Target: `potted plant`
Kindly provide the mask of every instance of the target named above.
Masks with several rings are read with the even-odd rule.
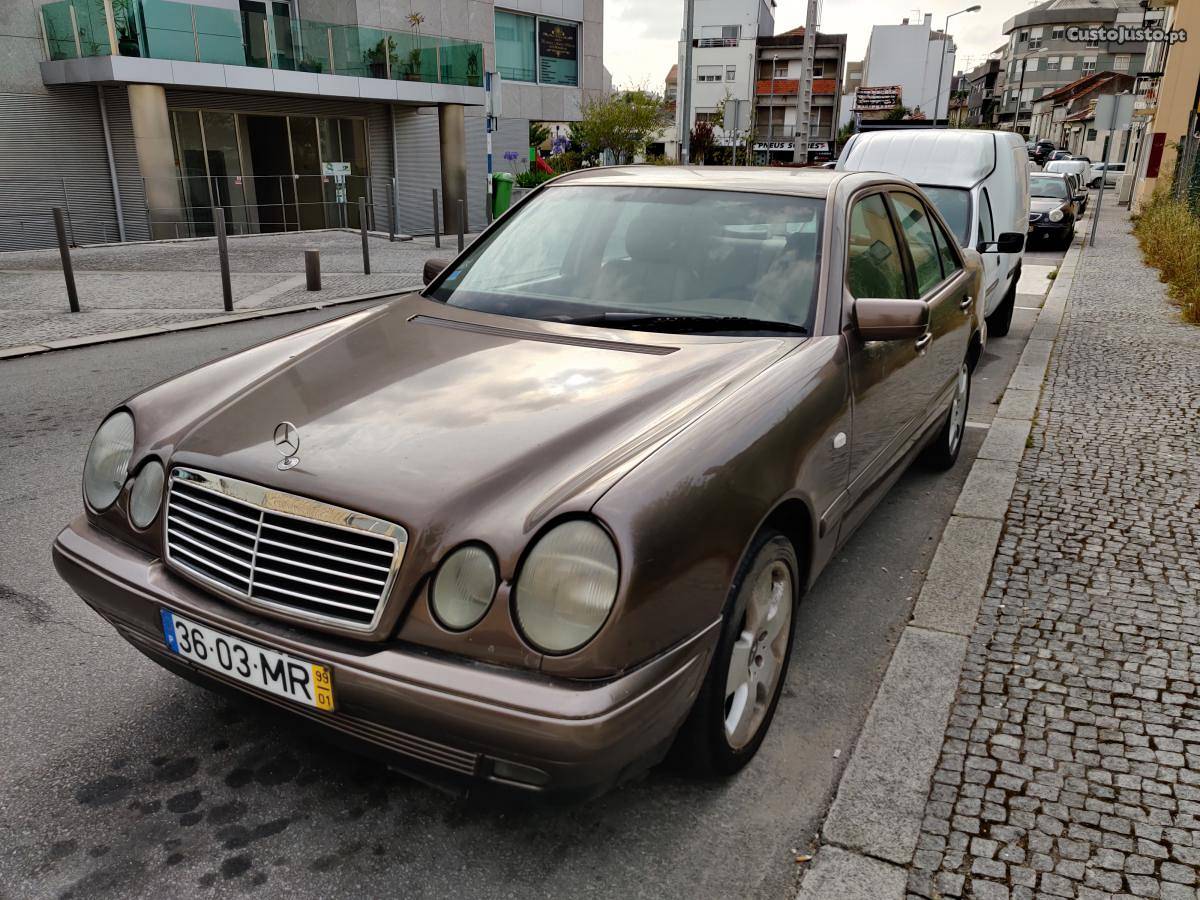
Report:
[[[366,64],[371,76],[377,78],[388,78],[389,65],[394,69],[398,67],[399,62],[395,39],[389,36],[382,39],[373,47],[363,54],[363,59]]]
[[[467,72],[468,84],[472,86],[478,86],[480,83],[479,58],[477,50],[473,49],[468,52],[467,61]]]
[[[421,28],[425,21],[424,15],[417,12],[411,12],[406,18],[414,36],[412,49],[407,54],[402,70],[405,81],[422,81],[422,62],[420,34]]]
[[[324,61],[320,59],[307,55],[297,62],[297,70],[303,72],[320,73],[324,72]]]

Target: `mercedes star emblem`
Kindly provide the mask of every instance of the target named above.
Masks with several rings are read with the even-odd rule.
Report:
[[[297,455],[300,445],[300,439],[298,431],[295,425],[288,421],[282,421],[276,427],[274,433],[274,443],[277,449],[284,458],[278,464],[277,468],[282,471],[286,471],[298,465],[300,461]]]

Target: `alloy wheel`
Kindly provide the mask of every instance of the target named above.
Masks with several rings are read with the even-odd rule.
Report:
[[[966,424],[968,400],[969,372],[967,364],[963,362],[956,384],[955,394],[950,413],[949,444],[949,449],[951,456],[955,454],[962,439]]]
[[[787,657],[794,593],[792,571],[783,560],[776,559],[761,570],[749,595],[742,630],[733,646],[725,685],[724,726],[726,740],[732,749],[741,749],[753,740],[766,717]]]

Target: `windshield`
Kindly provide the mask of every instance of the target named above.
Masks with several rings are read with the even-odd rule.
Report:
[[[970,245],[970,192],[963,189],[922,185],[922,189],[933,203],[963,248]]]
[[[622,317],[733,317],[796,325],[811,330],[821,249],[823,200],[791,196],[688,189],[575,185],[550,186],[515,212],[495,232],[473,246],[466,257],[428,296],[454,306],[503,315],[558,321],[601,319],[610,313],[617,328]],[[711,331],[730,331],[716,323]]]
[[[1035,197],[1057,199],[1069,199],[1068,187],[1065,178],[1061,177],[1030,176],[1030,183],[1031,196]]]

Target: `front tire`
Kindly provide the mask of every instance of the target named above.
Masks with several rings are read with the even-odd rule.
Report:
[[[961,365],[959,375],[955,384],[955,394],[943,425],[939,430],[935,439],[925,450],[922,455],[922,461],[931,468],[939,470],[947,470],[953,467],[960,452],[964,436],[970,397],[971,373],[968,363],[965,359]]]
[[[756,537],[732,585],[725,612],[721,636],[700,693],[676,741],[677,755],[687,768],[700,776],[732,775],[745,766],[758,751],[771,723],[786,676],[794,640],[795,616],[799,595],[799,566],[793,543],[777,530],[765,529]]]
[[[1015,304],[1017,292],[1017,284],[1020,276],[1018,272],[1005,296],[995,310],[986,318],[989,336],[998,338],[1006,336],[1010,330]]]

